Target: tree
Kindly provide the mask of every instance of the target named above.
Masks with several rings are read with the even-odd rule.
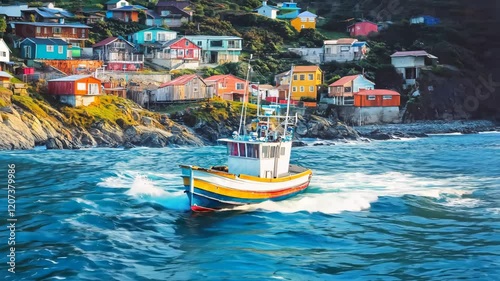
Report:
[[[0,34],[4,33],[6,31],[7,25],[6,21],[4,17],[0,17]]]

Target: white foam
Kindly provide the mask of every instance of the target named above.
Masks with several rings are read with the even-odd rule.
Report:
[[[131,187],[127,192],[127,194],[134,196],[145,195],[155,196],[155,197],[168,195],[166,194],[169,194],[162,189],[155,186],[154,186],[153,182],[149,180],[146,176],[140,175],[139,175],[135,177]]]
[[[481,204],[481,200],[470,198],[447,198],[445,202],[443,203],[442,204],[446,206],[453,207],[458,207],[473,208],[478,206]]]

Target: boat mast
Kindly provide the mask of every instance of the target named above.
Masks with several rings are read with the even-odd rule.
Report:
[[[250,59],[249,59],[247,71],[245,84],[244,91],[243,100],[242,109],[240,117],[240,122],[238,132],[239,135],[241,135],[241,132],[242,126],[245,127],[244,123],[246,123],[246,100],[248,89],[248,81],[251,68],[251,64],[250,64],[253,57],[253,54],[250,54]],[[244,128],[244,134],[246,134],[246,130]]]
[[[285,118],[285,124],[284,129],[283,136],[286,137],[288,127],[289,117],[289,113],[291,94],[292,90],[293,72],[294,67],[293,64],[292,64],[290,72],[289,87],[287,102],[287,108]]]

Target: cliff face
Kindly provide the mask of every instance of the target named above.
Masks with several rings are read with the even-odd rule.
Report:
[[[137,146],[160,147],[171,145],[187,145],[200,146],[205,143],[193,134],[189,128],[178,124],[163,116],[149,112],[130,102],[116,97],[106,96],[101,98],[101,105],[92,105],[85,109],[77,108],[62,107],[58,110],[43,100],[24,96],[14,96],[10,97],[3,95],[0,110],[0,149],[30,149],[37,145],[45,145],[50,149],[76,149],[82,147],[112,147],[123,146],[128,147]]]

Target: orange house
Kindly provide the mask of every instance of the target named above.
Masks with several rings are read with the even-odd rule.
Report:
[[[291,20],[291,25],[299,32],[303,29],[315,29],[316,27],[316,21],[317,15],[314,14],[308,11],[307,11],[300,13],[297,17]]]
[[[61,78],[48,80],[48,93],[51,95],[58,96],[60,101],[74,107],[77,106],[86,106],[94,102],[100,101],[98,96],[102,94],[101,80],[88,75],[73,75]]]
[[[354,107],[400,107],[400,94],[396,92],[391,90],[381,89],[376,89],[374,90],[362,90],[358,93],[354,93]]]
[[[215,97],[219,97],[225,100],[238,101],[243,102],[244,100],[248,103],[248,97],[247,81],[231,74],[225,75],[216,75],[209,77],[204,80],[208,87],[212,87],[213,95]],[[245,96],[245,91],[247,91],[247,93]]]

